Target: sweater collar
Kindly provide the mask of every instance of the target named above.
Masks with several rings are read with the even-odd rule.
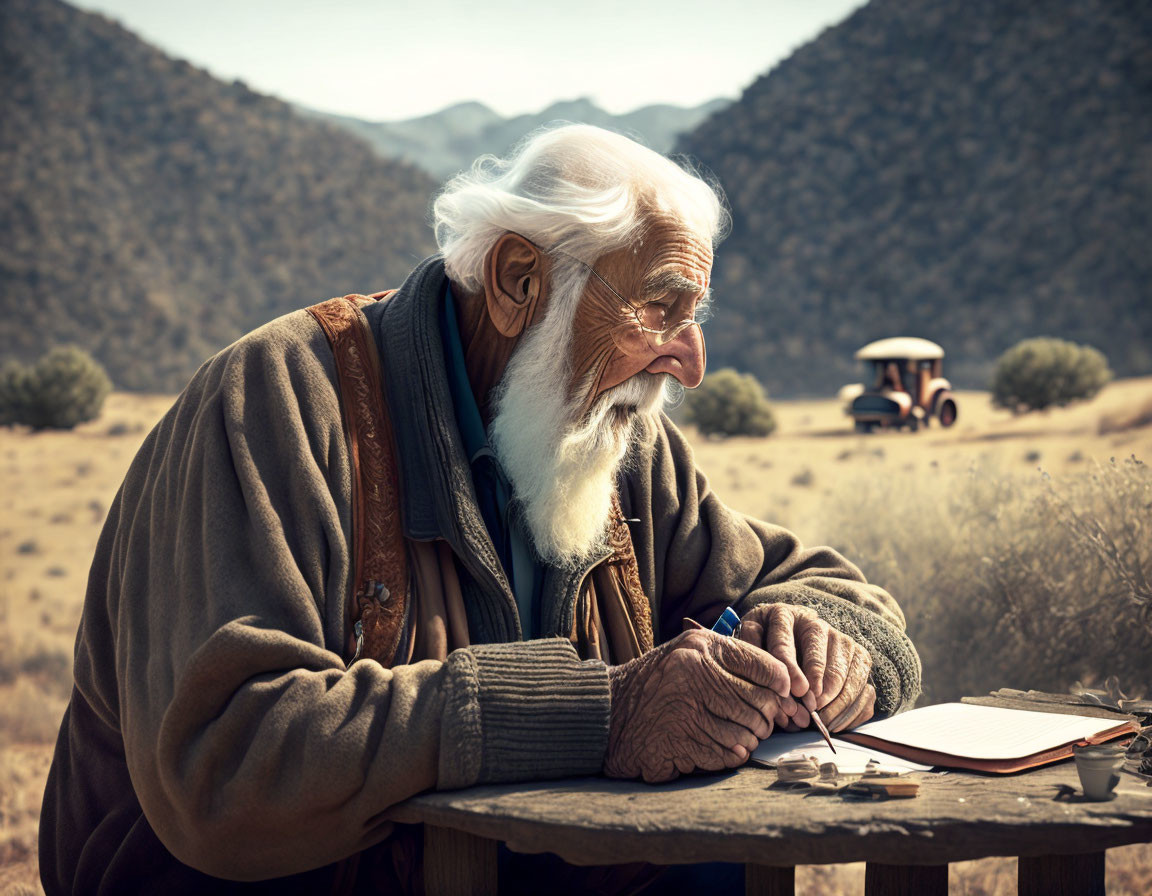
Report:
[[[378,302],[363,309],[378,348],[396,450],[404,532],[408,538],[420,541],[445,540],[466,567],[488,598],[466,601],[470,630],[478,642],[520,639],[515,599],[476,502],[470,467],[458,430],[444,359],[438,307],[448,282],[442,258],[434,255],[420,263],[388,301]]]
[[[445,367],[439,309],[448,281],[442,258],[438,255],[423,260],[389,299],[364,308],[378,346],[397,452],[404,531],[413,540],[444,539],[465,563],[476,557],[481,567],[470,570],[476,578],[487,581],[489,590],[502,592],[504,599],[486,608],[477,608],[469,601],[470,626],[478,626],[481,632],[520,636],[513,594],[479,509],[475,495],[470,465],[457,425],[447,371]],[[545,585],[546,605],[542,609],[546,628],[564,632],[571,623],[571,596],[587,571],[573,572],[547,567]],[[608,556],[608,551],[588,564],[588,570]],[[471,618],[474,610],[486,618]]]
[[[448,282],[441,257],[433,256],[420,263],[390,299],[364,309],[378,346],[398,456],[405,534],[417,540],[466,538],[473,523],[483,528],[472,494],[468,459],[459,434],[448,375],[444,364],[439,309]],[[452,511],[459,504],[461,513]]]

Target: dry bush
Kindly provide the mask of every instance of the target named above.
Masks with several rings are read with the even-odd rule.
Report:
[[[817,893],[826,896],[853,896],[863,892],[865,879],[865,862],[839,864],[796,867],[795,893]]]
[[[10,686],[0,686],[0,744],[50,744],[55,741],[66,705],[66,700],[47,695],[29,678],[19,678]]]
[[[0,631],[0,743],[50,744],[54,742],[66,701],[72,688],[72,653],[63,643],[55,644],[30,640],[17,644],[10,633]]]
[[[1106,858],[1107,891],[1110,896],[1146,896],[1152,892],[1152,844],[1144,843],[1115,848],[1107,851]]]
[[[19,671],[21,676],[36,685],[44,693],[64,698],[70,695],[73,681],[72,674],[72,652],[62,644],[56,647],[46,645],[38,646],[22,655],[19,660]]]
[[[8,896],[39,896],[43,891],[30,884],[22,883],[14,883],[11,888],[5,891]]]
[[[40,767],[40,763],[20,751],[2,750],[0,754],[0,865],[27,860],[36,854],[36,830],[40,807],[40,794],[43,788],[42,778],[45,770]]]
[[[1100,681],[1113,673],[1138,696],[1152,678],[1152,472],[1134,457],[1053,480],[1045,474],[1017,475],[973,468],[962,474],[928,473],[918,476],[868,477],[841,489],[827,513],[829,540],[896,596],[907,615],[909,632],[923,658],[925,701],[940,702],[1005,686],[1063,691],[1077,681]]]
[[[1017,892],[1017,862],[1014,858],[990,857],[984,859],[951,863],[949,869],[949,881],[948,892],[954,896],[1014,896]]]
[[[24,896],[43,893],[38,877],[37,847],[39,814],[52,750],[42,746],[16,746],[0,748],[0,893]]]

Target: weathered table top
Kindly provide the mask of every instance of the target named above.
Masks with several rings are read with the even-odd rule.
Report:
[[[399,822],[426,823],[505,842],[517,852],[554,852],[572,864],[606,864],[640,860],[663,864],[724,861],[783,866],[864,861],[879,863],[932,865],[987,856],[1029,856],[1094,852],[1129,843],[1152,841],[1152,788],[1134,774],[1122,774],[1116,797],[1108,802],[1083,802],[1073,762],[1068,761],[1008,777],[958,772],[913,775],[921,784],[920,795],[913,799],[866,801],[780,789],[773,771],[752,766],[720,775],[691,776],[660,786],[590,777],[422,794],[395,807],[389,815]],[[1060,796],[1070,788],[1077,788],[1073,796]]]

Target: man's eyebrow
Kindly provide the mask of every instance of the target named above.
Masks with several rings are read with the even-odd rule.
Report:
[[[648,300],[656,298],[665,293],[669,292],[710,293],[708,289],[676,270],[666,270],[655,273],[646,279],[643,286],[641,298]]]

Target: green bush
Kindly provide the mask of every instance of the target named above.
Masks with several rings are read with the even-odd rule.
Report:
[[[740,435],[769,436],[776,428],[775,418],[763,388],[752,374],[741,374],[729,367],[706,376],[698,388],[688,393],[686,411],[688,421],[695,424],[703,435]]]
[[[55,348],[29,367],[9,361],[0,370],[0,425],[26,424],[37,430],[49,428],[66,429],[97,417],[111,388],[111,383],[103,368],[85,352],[75,347]]]
[[[1016,413],[1065,405],[1073,401],[1091,398],[1113,378],[1104,354],[1094,348],[1055,338],[1035,338],[1021,341],[998,358],[991,386],[993,403]]]
[[[0,425],[9,426],[22,422],[28,402],[27,385],[28,385],[29,369],[15,361],[7,361],[0,368]]]

